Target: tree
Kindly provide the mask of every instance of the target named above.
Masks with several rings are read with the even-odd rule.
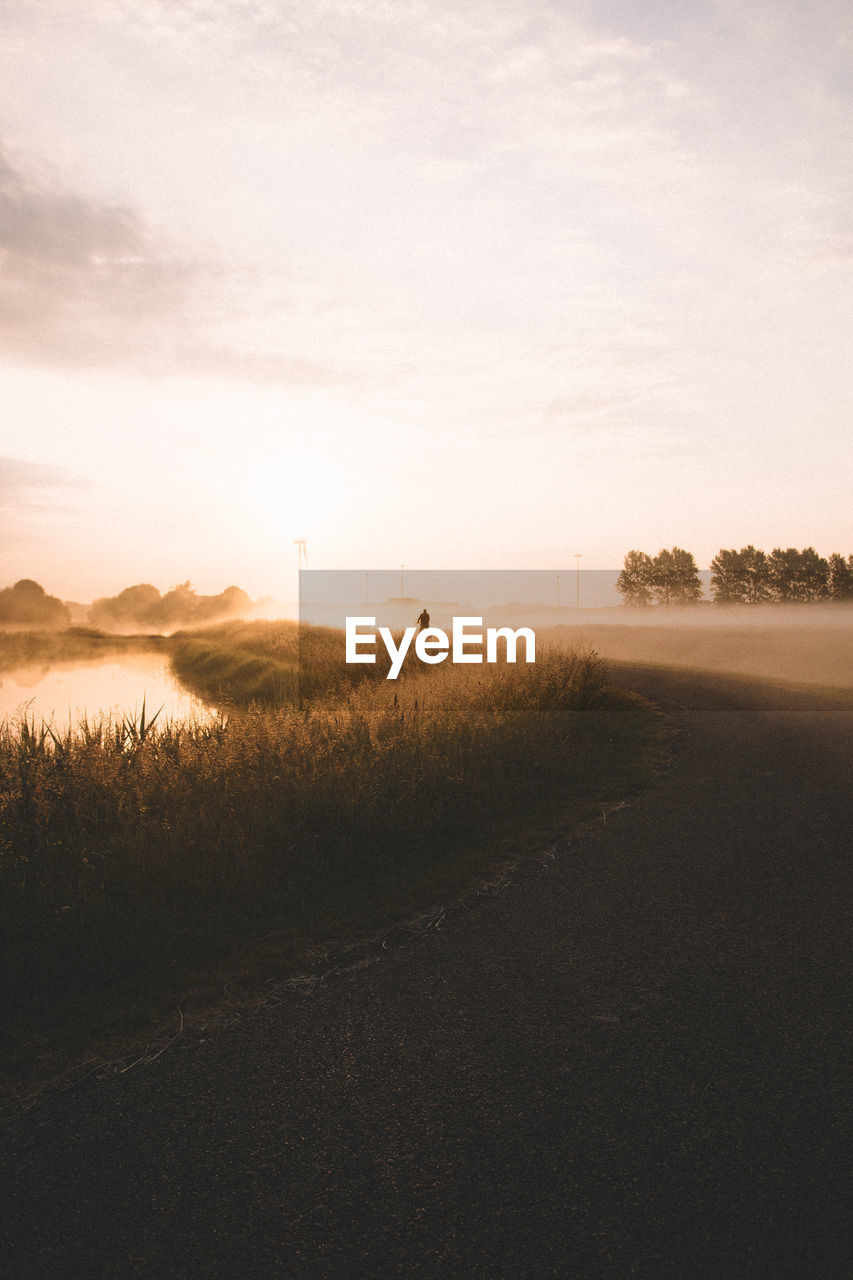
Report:
[[[774,600],[781,602],[787,602],[797,599],[796,588],[797,571],[799,560],[799,552],[793,548],[783,550],[777,547],[773,549],[768,559],[768,569],[769,581]]]
[[[829,558],[828,563],[827,592],[828,598],[834,601],[841,601],[853,599],[853,555],[846,562],[843,556],[834,552]]]
[[[750,544],[741,550],[740,554],[743,558],[743,571],[745,579],[745,587],[747,603],[754,604],[766,602],[770,597],[769,574],[766,553]]]
[[[742,554],[734,549],[720,549],[711,561],[711,585],[715,602],[722,604],[745,603],[745,579]]]
[[[720,550],[711,562],[711,581],[716,603],[759,603],[768,599],[770,594],[766,553],[750,545],[739,550]]]
[[[625,557],[623,568],[618,576],[616,587],[622,596],[624,604],[630,607],[646,607],[652,602],[652,580],[653,566],[651,558],[644,552],[630,550]]]
[[[116,596],[97,600],[89,610],[89,621],[107,630],[166,630],[197,625],[227,617],[244,616],[250,612],[252,606],[249,596],[237,586],[230,586],[218,596],[199,596],[188,580],[170,589],[163,597],[152,584],[139,584],[125,589]]]
[[[665,606],[694,604],[701,599],[702,589],[698,571],[693,555],[680,547],[674,547],[670,550],[662,549],[652,563],[652,585],[658,603]]]
[[[798,587],[801,599],[808,601],[815,601],[825,599],[827,594],[829,571],[828,561],[819,556],[814,548],[809,546],[800,553],[800,562],[798,580]]]
[[[159,590],[152,585],[145,583],[126,588],[115,597],[97,599],[89,609],[88,618],[93,625],[108,630],[149,625],[151,613],[161,599]]]
[[[197,617],[199,622],[225,617],[246,616],[250,613],[252,606],[251,598],[240,588],[232,585],[216,596],[200,597]]]
[[[71,616],[69,609],[59,598],[47,594],[42,586],[33,580],[24,579],[0,591],[0,624],[41,628],[65,628],[70,624]]]
[[[157,604],[153,617],[160,628],[167,629],[194,624],[197,619],[199,607],[199,598],[188,580],[170,589]]]
[[[813,546],[803,550],[774,548],[768,560],[768,570],[770,586],[774,597],[781,602],[808,602],[826,598],[829,569],[827,561],[818,556]]]

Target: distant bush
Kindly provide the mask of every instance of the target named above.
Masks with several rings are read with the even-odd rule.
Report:
[[[168,630],[190,627],[247,614],[253,605],[249,597],[241,588],[230,586],[217,596],[199,596],[188,581],[173,588],[163,596],[154,585],[146,583],[127,588],[114,597],[98,599],[89,610],[88,619],[94,626],[107,630]]]
[[[25,626],[29,627],[55,629],[69,627],[71,620],[70,611],[59,598],[47,594],[41,585],[31,579],[24,579],[0,591],[0,625]]]

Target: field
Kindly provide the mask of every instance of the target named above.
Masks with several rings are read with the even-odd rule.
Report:
[[[655,611],[628,624],[589,621],[577,626],[561,626],[540,632],[554,644],[591,647],[607,660],[650,663],[662,666],[731,673],[791,683],[853,689],[853,609],[844,606],[828,607],[811,606],[787,609],[774,606],[710,611],[674,611],[671,619]]]
[[[206,725],[185,726],[132,721],[84,725],[62,736],[33,721],[7,727],[0,738],[0,802],[3,820],[0,872],[6,1030],[19,1046],[66,1020],[104,1016],[107,1007],[154,1010],[183,993],[203,975],[233,975],[265,963],[286,964],[309,944],[385,928],[480,882],[513,842],[516,857],[554,823],[581,822],[648,782],[660,757],[664,730],[645,704],[607,688],[603,664],[593,653],[544,652],[534,666],[429,669],[391,682],[373,677],[352,684],[340,668],[340,637],[319,633],[299,639],[304,672],[301,705],[279,705],[294,693],[295,628],[290,624],[233,624],[217,633],[175,638],[176,665],[195,686],[231,696],[229,713]]]

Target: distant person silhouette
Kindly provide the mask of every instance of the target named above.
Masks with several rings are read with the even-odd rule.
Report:
[[[430,616],[425,606],[417,620],[418,624],[418,630],[419,632],[429,627],[430,620]]]

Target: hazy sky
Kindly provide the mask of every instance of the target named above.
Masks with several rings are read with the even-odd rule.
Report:
[[[188,577],[199,590],[289,594],[301,536],[315,568],[517,568],[618,567],[627,549],[685,545],[704,567],[719,546],[815,545],[822,554],[853,551],[853,14],[848,0],[643,0],[75,0],[0,0],[0,486],[3,550],[0,586],[29,575],[57,594],[87,600],[145,579],[164,589]]]

